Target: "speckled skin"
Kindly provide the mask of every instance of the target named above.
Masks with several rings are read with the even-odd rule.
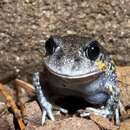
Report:
[[[69,96],[73,97],[71,96],[82,98],[85,100],[86,104],[88,103],[96,106],[98,105],[101,107],[97,108],[87,108],[85,113],[89,113],[93,112],[102,116],[112,118],[115,114],[116,116],[117,122],[115,123],[119,124],[119,96],[120,94],[116,78],[117,78],[116,73],[115,66],[113,62],[109,56],[104,48],[99,44],[98,45],[99,49],[100,47],[100,52],[97,58],[93,60],[88,59],[84,53],[84,48],[88,46],[94,40],[90,38],[85,37],[71,36],[66,36],[64,37],[52,36],[46,43],[49,41],[56,43],[55,48],[55,52],[51,54],[47,54],[47,55],[44,59],[44,68],[42,73],[35,73],[33,79],[37,94],[39,102],[41,106],[44,110],[43,119],[42,123],[44,123],[47,114],[50,118],[50,119],[54,120],[54,118],[52,112],[52,107],[50,103],[50,102],[54,104],[58,98]],[[100,67],[95,63],[99,61],[105,64],[105,69],[100,69]],[[67,73],[69,72],[59,71],[65,68],[66,67],[72,73]],[[86,68],[90,68],[88,69],[86,71]],[[80,69],[84,69],[83,71]],[[82,74],[78,74],[78,72],[80,73]]]

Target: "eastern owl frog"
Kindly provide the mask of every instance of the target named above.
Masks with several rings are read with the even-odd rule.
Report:
[[[52,104],[56,104],[57,99],[61,100],[64,97],[76,97],[82,99],[86,105],[86,108],[82,114],[82,115],[94,113],[102,116],[110,118],[115,117],[116,121],[116,124],[119,124],[119,114],[120,102],[119,98],[120,92],[118,86],[116,72],[115,65],[111,58],[108,54],[106,50],[99,43],[99,42],[89,37],[84,37],[72,35],[67,36],[62,36],[64,37],[56,36],[51,36],[45,43],[46,56],[44,57],[43,66],[43,72],[36,72],[33,76],[33,83],[36,89],[36,92],[39,103],[43,112],[42,121],[42,125],[48,116],[51,120],[55,119],[53,115],[52,108],[53,110]],[[87,103],[92,105],[92,107],[87,107]],[[65,110],[62,108],[59,110]]]

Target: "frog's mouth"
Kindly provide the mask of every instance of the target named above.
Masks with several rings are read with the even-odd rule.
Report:
[[[50,60],[49,62],[47,61],[44,62],[44,64],[48,70],[49,72],[58,77],[66,79],[77,79],[81,78],[83,79],[85,78],[98,77],[103,73],[104,73],[106,66],[104,63],[98,60],[92,63],[90,61],[82,60],[83,61],[79,64],[77,64],[72,60],[73,61],[69,60],[68,61],[66,60],[62,60],[66,62],[64,62],[61,64],[60,62],[56,62],[55,58],[54,60]]]
[[[99,70],[94,70],[90,72],[81,74],[72,75],[70,74],[71,75],[67,74],[59,73],[56,71],[55,71],[48,66],[45,67],[47,68],[49,72],[58,77],[66,79],[74,79],[87,78],[91,78],[98,77],[103,73],[105,73],[103,71]]]

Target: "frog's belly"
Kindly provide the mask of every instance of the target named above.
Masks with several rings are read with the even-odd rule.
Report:
[[[48,96],[49,98],[53,98],[54,99],[58,97],[66,96],[66,97],[68,96],[73,97],[71,96],[82,98],[86,101],[92,104],[103,105],[108,100],[109,96],[109,95],[105,89],[104,85],[100,85],[104,76],[103,74],[96,78],[92,80],[88,80],[84,79],[81,81],[81,79],[77,79],[76,81],[68,79],[65,79],[67,80],[55,76],[51,74],[47,75],[49,73],[47,73],[45,74],[46,78],[45,83],[44,81],[47,90]]]
[[[85,92],[79,91],[78,91],[66,88],[59,88],[52,86],[54,87],[50,86],[52,87],[47,86],[48,96],[52,102],[56,102],[54,101],[58,99],[58,98],[65,97],[75,97],[85,99],[83,100],[87,102],[86,103],[88,102],[89,104],[96,105],[104,105],[107,101],[109,99],[109,95],[105,92],[103,91],[99,91],[92,94],[89,93],[84,91]]]

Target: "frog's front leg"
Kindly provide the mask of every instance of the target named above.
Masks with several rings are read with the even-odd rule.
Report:
[[[52,106],[47,100],[44,94],[44,91],[42,89],[41,85],[40,85],[39,72],[35,73],[33,75],[33,85],[35,86],[36,94],[37,98],[43,113],[42,118],[42,126],[45,122],[47,116],[48,117],[52,120],[54,121],[55,120],[53,114],[52,110]]]

